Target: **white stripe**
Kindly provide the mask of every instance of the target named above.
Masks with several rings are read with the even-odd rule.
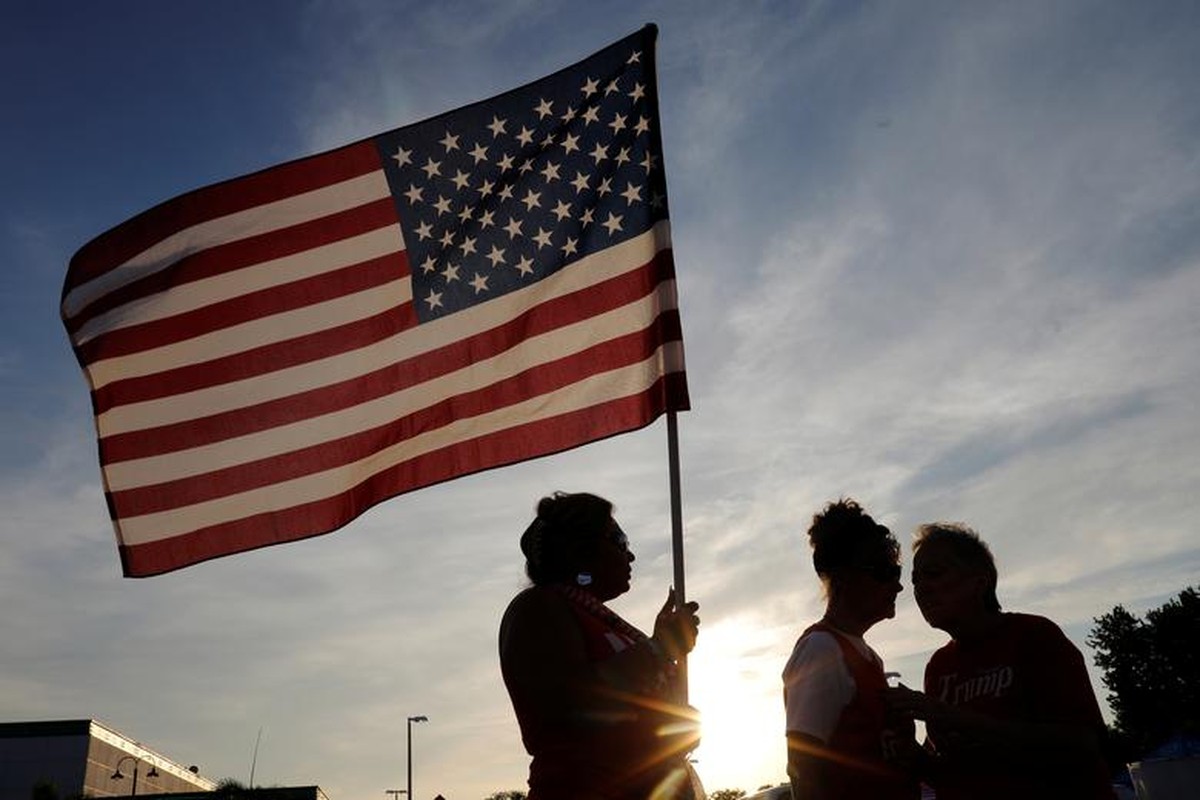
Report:
[[[166,268],[184,256],[220,245],[317,219],[390,196],[390,191],[383,171],[376,171],[361,176],[204,222],[179,231],[155,243],[131,259],[69,292],[62,302],[62,313],[68,319],[99,298],[128,284]]]
[[[670,342],[643,362],[591,377],[545,395],[477,417],[459,420],[383,450],[357,462],[319,473],[182,508],[122,519],[117,524],[119,538],[124,545],[145,544],[258,514],[282,511],[294,506],[331,498],[388,468],[455,443],[642,393],[664,374],[683,371],[682,342]]]
[[[246,435],[187,449],[106,465],[104,472],[109,491],[118,491],[196,476],[256,460],[279,456],[383,426],[406,415],[428,408],[450,397],[486,388],[539,364],[570,356],[605,341],[644,329],[662,310],[657,292],[624,306],[526,340],[506,351],[431,380],[345,409]]]
[[[319,361],[310,362],[239,381],[158,399],[115,407],[97,416],[98,433],[102,437],[151,428],[228,411],[340,382],[436,349],[506,323],[538,303],[568,294],[618,276],[651,260],[656,253],[670,247],[670,225],[664,220],[649,232],[591,256],[535,284],[449,316],[402,332],[382,342]],[[97,362],[88,368],[93,387],[98,388],[96,370],[103,368],[106,381],[160,371],[132,361],[133,355],[105,362]],[[195,363],[166,353],[155,363],[165,369]],[[269,342],[236,336],[232,343],[242,350]],[[262,335],[273,335],[274,328],[267,325]],[[113,361],[122,362],[114,368],[101,367]],[[297,312],[288,312],[271,319],[284,318]],[[275,342],[287,337],[271,336]],[[324,303],[311,308],[323,309]]]
[[[96,337],[119,329],[163,319],[207,307],[213,304],[334,271],[375,258],[404,251],[403,234],[398,224],[391,224],[386,227],[287,256],[254,264],[238,270],[196,281],[127,303],[91,319],[71,337],[76,346]]]
[[[93,391],[102,388],[112,381],[155,374],[181,367],[199,364],[209,360],[234,355],[262,345],[313,334],[334,326],[348,324],[400,306],[411,299],[411,281],[407,276],[399,280],[284,313],[259,318],[173,344],[134,354],[95,362],[86,368]]]

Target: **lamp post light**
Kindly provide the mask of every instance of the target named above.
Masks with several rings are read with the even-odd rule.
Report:
[[[130,797],[135,797],[137,788],[140,760],[137,756],[131,755],[125,755],[118,760],[115,771],[109,778],[113,780],[120,780],[125,777],[121,772],[121,766],[125,761],[130,760],[134,761],[133,774],[131,788]],[[160,775],[152,763],[146,777],[157,777]]]
[[[408,800],[412,800],[413,796],[412,791],[412,726],[414,722],[419,723],[429,721],[425,715],[407,716],[407,796]]]

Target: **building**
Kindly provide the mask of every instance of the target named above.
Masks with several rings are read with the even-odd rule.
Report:
[[[54,796],[62,800],[84,797],[101,798],[122,796],[209,792],[216,788],[215,782],[200,775],[196,766],[186,767],[95,720],[61,720],[51,721],[0,723],[0,800],[31,800],[35,787],[51,788]]]

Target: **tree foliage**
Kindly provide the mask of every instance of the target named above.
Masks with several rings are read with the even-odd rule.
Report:
[[[1162,606],[1147,612],[1141,620],[1119,605],[1096,620],[1086,642],[1096,650],[1095,663],[1103,672],[1103,682],[1110,692],[1107,698],[1114,713],[1116,733],[1129,749],[1139,755],[1176,734],[1200,734],[1200,689],[1195,678],[1200,674],[1200,586],[1187,588]]]
[[[488,796],[483,800],[526,800],[527,793],[520,790],[507,790],[505,791],[498,791]]]
[[[721,789],[708,793],[709,800],[739,800],[746,797],[746,792],[741,789]]]

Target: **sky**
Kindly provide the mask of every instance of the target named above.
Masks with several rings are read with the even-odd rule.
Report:
[[[780,673],[796,638],[824,609],[804,534],[811,516],[832,498],[855,497],[906,545],[920,522],[957,519],[975,527],[995,551],[1004,608],[1051,616],[1092,662],[1085,640],[1094,619],[1119,604],[1140,615],[1198,581],[1200,421],[1200,6],[1189,2],[712,2],[258,0],[66,2],[0,1],[0,565],[0,713],[4,721],[95,718],[208,776],[266,785],[320,785],[332,800],[379,800],[406,783],[407,716],[429,717],[412,729],[414,797],[471,800],[524,785],[528,763],[498,671],[495,634],[505,605],[525,584],[518,540],[539,497],[559,488],[610,497],[636,554],[633,588],[612,607],[646,629],[672,580],[665,422],[559,455],[450,482],[384,502],[338,532],[138,580],[123,579],[102,492],[86,386],[57,315],[60,287],[72,252],[105,229],[177,193],[373,135],[494,94],[571,64],[649,22],[658,24],[662,133],[692,410],[679,414],[687,597],[701,603],[701,637],[689,663],[691,700],[705,720],[695,765],[707,788],[754,788],[786,779]],[[906,572],[896,618],[873,627],[866,638],[911,687],[945,635],[926,626],[910,596]]]

